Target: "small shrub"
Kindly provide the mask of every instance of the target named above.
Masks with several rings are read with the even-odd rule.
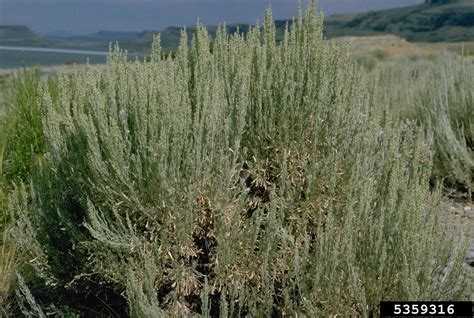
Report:
[[[382,49],[377,49],[372,52],[371,52],[373,56],[377,59],[381,61],[383,61],[387,59],[389,55],[387,51]]]
[[[433,135],[434,158],[433,179],[444,179],[445,186],[451,190],[457,190],[452,195],[463,193],[465,197],[472,198],[472,192],[474,188],[474,142],[474,96],[471,88],[474,83],[474,65],[467,60],[448,55],[444,55],[433,61],[419,61],[410,63],[403,60],[381,65],[378,70],[379,75],[376,80],[379,99],[389,103],[393,112],[397,118],[402,121],[408,118],[423,126],[428,135]]]
[[[358,64],[365,68],[366,70],[371,71],[375,68],[377,64],[377,60],[372,55],[365,53],[357,53],[355,54],[354,54],[353,58],[357,64]]]

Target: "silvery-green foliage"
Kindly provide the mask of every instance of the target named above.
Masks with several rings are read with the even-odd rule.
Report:
[[[46,316],[41,308],[37,303],[28,287],[25,283],[21,275],[17,274],[18,282],[19,286],[17,290],[17,294],[21,297],[19,297],[20,301],[19,304],[22,311],[27,317],[36,317],[45,318]],[[23,302],[24,299],[26,303]]]
[[[445,183],[448,188],[462,190],[472,197],[472,192],[474,184],[474,93],[472,89],[474,82],[474,65],[472,59],[452,56],[445,54],[434,60],[421,60],[413,62],[405,60],[400,60],[380,65],[377,78],[379,98],[390,104],[390,108],[401,121],[408,117],[424,127],[433,137],[434,164],[433,177],[445,179]]]
[[[380,299],[457,299],[462,297],[461,264],[465,251],[461,239],[452,241],[440,240],[450,228],[439,221],[439,191],[431,192],[428,184],[432,162],[430,146],[422,130],[371,115],[374,101],[363,72],[349,61],[347,49],[322,40],[322,16],[314,10],[314,3],[286,29],[282,43],[275,44],[275,28],[269,11],[262,28],[256,27],[247,34],[227,35],[223,26],[213,43],[204,27],[199,25],[189,47],[185,30],[175,58],[163,54],[157,37],[149,62],[128,62],[126,54],[114,48],[104,69],[91,67],[60,78],[57,97],[43,86],[39,102],[44,110],[43,124],[47,150],[33,173],[31,191],[21,186],[11,196],[11,213],[15,214],[17,242],[28,252],[37,275],[47,289],[75,295],[76,307],[92,294],[106,304],[110,293],[127,305],[128,314],[135,317],[188,316],[259,316],[284,315],[325,316],[338,314],[369,316],[377,313]]]

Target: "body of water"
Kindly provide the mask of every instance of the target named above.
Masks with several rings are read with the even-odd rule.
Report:
[[[39,66],[45,66],[71,64],[84,64],[88,62],[91,64],[105,63],[108,52],[84,50],[63,49],[49,48],[22,47],[14,46],[0,46],[0,69],[11,68],[16,68],[24,66],[28,67]],[[130,56],[130,58],[135,58],[135,56]]]

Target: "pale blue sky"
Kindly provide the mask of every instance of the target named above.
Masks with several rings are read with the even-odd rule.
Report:
[[[169,26],[193,25],[198,17],[204,24],[231,23],[255,23],[257,19],[261,20],[265,9],[271,4],[276,19],[292,18],[295,14],[298,0],[0,0],[0,24],[24,24],[39,32],[64,31],[75,33],[91,33],[100,30],[121,30],[126,31],[159,30]],[[423,0],[320,0],[320,4],[326,15],[340,13],[359,12],[419,3]]]

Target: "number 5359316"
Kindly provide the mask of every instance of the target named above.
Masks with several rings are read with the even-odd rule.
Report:
[[[427,301],[425,302],[421,301],[380,301],[380,317],[408,316],[416,317],[437,316],[464,317],[473,317],[473,302],[435,302]]]
[[[444,304],[424,304],[413,303],[409,304],[394,304],[394,315],[415,315],[419,314],[423,315],[427,314],[432,315],[453,315],[455,311],[454,309],[455,305],[453,304],[445,306]]]

